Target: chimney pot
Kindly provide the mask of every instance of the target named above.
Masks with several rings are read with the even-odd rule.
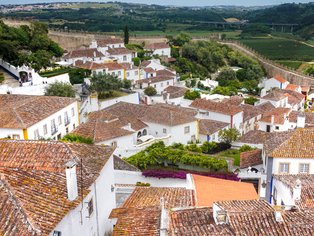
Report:
[[[78,187],[77,182],[76,167],[77,163],[73,160],[71,160],[66,163],[66,178],[67,190],[68,200],[73,201],[78,197]]]

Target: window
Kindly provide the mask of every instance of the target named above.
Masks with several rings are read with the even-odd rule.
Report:
[[[126,76],[129,77],[130,75],[130,73],[128,72],[126,72]]]
[[[61,125],[62,124],[62,120],[61,116],[62,115],[58,116],[58,124]]]
[[[62,236],[61,231],[53,231],[53,236],[61,236],[61,234]]]
[[[67,126],[66,128],[66,134],[70,133],[69,132],[69,130]]]
[[[279,168],[279,173],[284,174],[286,173],[287,175],[289,172],[289,163],[280,163]]]
[[[168,80],[167,85],[169,85],[169,81]]]
[[[145,135],[147,135],[147,130],[145,128],[142,132],[143,137]]]
[[[13,134],[12,137],[13,139],[18,140],[20,139],[20,135]]]
[[[61,138],[61,134],[58,134],[57,136],[57,140],[60,140]]]
[[[121,76],[121,71],[118,71],[118,76]]]
[[[299,173],[302,174],[309,174],[309,170],[310,164],[308,163],[300,163],[299,166]]]
[[[136,77],[138,75],[138,71],[136,71],[134,73]]]
[[[43,132],[45,136],[48,132],[47,125],[46,123],[43,127]]]
[[[90,217],[93,212],[93,200],[92,197],[88,203],[88,213]]]
[[[167,129],[165,128],[163,128],[163,133],[166,134],[167,133]]]
[[[126,61],[127,60],[127,56],[123,56],[123,61]]]
[[[113,141],[111,144],[112,147],[116,147],[117,145],[117,141]]]
[[[184,126],[184,132],[185,134],[190,133],[190,126],[186,126],[185,128]]]
[[[269,126],[268,124],[266,127],[266,132],[270,132],[271,128],[270,124]]]
[[[155,83],[154,88],[156,88],[156,84]]]
[[[72,118],[75,114],[74,108],[73,107],[71,110]]]
[[[161,87],[163,87],[163,83],[161,83]]]
[[[275,129],[278,130],[279,130],[279,126],[275,126]]]
[[[75,124],[73,124],[73,131],[75,128]]]
[[[34,131],[34,139],[37,140],[39,139],[39,130],[37,129],[35,130]]]

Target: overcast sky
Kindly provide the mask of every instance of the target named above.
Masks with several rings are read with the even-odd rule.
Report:
[[[245,0],[121,0],[118,2],[125,2],[140,3],[151,4],[166,5],[189,6],[203,6],[226,5],[231,5],[250,6],[254,6],[273,5],[277,4],[297,2],[306,3],[311,1],[299,0],[301,1],[285,0],[249,0],[251,1]],[[79,2],[80,0],[24,0],[0,0],[0,4],[21,4],[32,3],[53,2]],[[93,1],[98,2],[105,2],[107,1],[95,0]],[[81,0],[83,2],[87,1]]]

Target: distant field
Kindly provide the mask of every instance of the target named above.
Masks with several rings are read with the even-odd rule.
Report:
[[[281,39],[266,38],[262,39],[247,39],[239,40],[243,43],[259,52],[261,54],[272,60],[293,61],[312,61],[314,58],[314,48],[296,41],[288,39]]]
[[[287,61],[281,60],[283,61],[278,60],[274,61],[285,66],[289,68],[291,68],[296,70],[304,63],[301,61]]]
[[[59,8],[69,8],[73,9],[86,8],[107,8],[115,6],[119,7],[115,4],[109,3],[91,3],[85,2],[87,3],[77,3],[69,5],[63,5]]]

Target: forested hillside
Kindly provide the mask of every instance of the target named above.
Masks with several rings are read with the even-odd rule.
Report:
[[[30,65],[36,70],[50,66],[51,60],[54,57],[60,57],[63,53],[63,49],[59,47],[59,45],[51,40],[47,35],[48,31],[47,25],[39,22],[35,22],[28,26],[24,25],[18,28],[8,26],[1,21],[0,22],[0,57],[14,65],[24,65],[22,64]]]

